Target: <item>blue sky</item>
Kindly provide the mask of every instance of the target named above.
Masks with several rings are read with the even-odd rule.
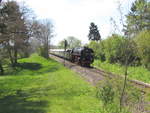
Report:
[[[110,23],[110,18],[112,17],[117,21],[119,21],[119,14],[117,10],[118,6],[118,2],[120,2],[121,3],[123,8],[122,9],[124,14],[126,14],[129,10],[131,3],[135,0],[16,0],[16,1],[20,2],[24,1],[35,13],[36,14],[38,19],[41,19],[48,18],[52,20],[55,27],[55,32],[56,36],[53,39],[51,43],[56,44],[60,41],[69,36],[73,36],[81,40],[83,44],[88,43],[88,39],[87,34],[88,36],[90,22],[94,22],[98,26],[101,36],[103,39],[110,35],[112,33],[113,29],[112,25]],[[120,27],[119,23],[118,24]]]

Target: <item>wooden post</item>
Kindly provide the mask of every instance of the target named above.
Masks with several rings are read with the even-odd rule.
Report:
[[[67,57],[66,56],[66,50],[68,44],[67,41],[68,40],[64,40],[64,57]],[[64,67],[65,65],[65,58],[64,59]]]

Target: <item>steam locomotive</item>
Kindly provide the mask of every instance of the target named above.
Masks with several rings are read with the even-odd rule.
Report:
[[[78,48],[69,49],[65,51],[63,50],[65,49],[51,49],[50,52],[52,54],[59,57],[64,58],[71,61],[71,62],[76,63],[82,66],[90,66],[90,64],[92,64],[94,60],[94,53],[92,49],[87,47],[76,47]]]

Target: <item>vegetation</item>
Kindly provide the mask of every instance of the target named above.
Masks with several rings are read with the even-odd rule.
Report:
[[[38,41],[36,43],[40,45],[37,46],[38,50],[38,53],[42,56],[46,58],[49,58],[49,55],[50,43],[53,36],[53,25],[50,20],[46,19],[44,20],[39,20],[41,21],[34,20],[33,19],[31,23],[32,29],[32,35],[34,38],[33,42],[34,40]]]
[[[35,54],[28,58],[20,59],[18,65],[15,69],[8,72],[7,75],[3,76],[0,77],[0,110],[1,108],[0,113],[13,113],[11,112],[18,113],[47,113],[45,112],[54,113],[100,113],[100,109],[101,103],[96,97],[96,91],[94,87],[93,87],[83,80],[76,74],[67,69],[60,64],[51,59],[47,60]]]
[[[28,21],[27,20],[26,18],[29,13],[30,12],[27,12],[28,9],[24,7],[20,7],[17,3],[18,2],[13,1],[9,1],[2,4],[1,2],[0,14],[1,18],[0,19],[0,35],[1,33],[0,40],[0,48],[2,51],[6,51],[2,53],[6,55],[0,57],[1,58],[0,60],[2,61],[6,58],[9,58],[12,65],[13,66],[17,65],[18,53],[20,54],[20,57],[23,53],[25,57],[29,55],[25,53],[28,49],[29,43],[28,44],[29,36],[30,34],[27,32],[28,30],[27,24],[24,24]],[[3,63],[3,62],[1,62],[1,66]],[[1,52],[0,54],[2,54]],[[22,52],[23,51],[25,52]]]
[[[105,80],[100,82],[97,86],[97,98],[102,101],[103,107],[103,112],[106,113],[129,113],[129,112],[133,113],[142,112],[141,110],[147,110],[143,107],[139,105],[141,105],[141,100],[145,101],[145,104],[147,100],[140,95],[142,95],[140,90],[135,87],[131,84],[127,82],[126,91],[125,95],[123,96],[123,100],[122,109],[120,112],[120,105],[119,107],[121,92],[122,94],[122,85],[119,84],[123,84],[124,81],[120,79],[116,78],[114,78],[110,79],[109,77]],[[145,105],[145,107],[149,107],[149,105]],[[137,106],[139,106],[141,107],[139,110]]]
[[[134,66],[129,66],[128,69],[128,76],[130,79],[134,79],[142,81],[148,83],[150,83],[150,78],[149,74],[150,76],[150,71],[142,66],[132,67]],[[124,67],[122,65],[115,63],[117,64],[111,64],[107,62],[102,62],[99,60],[95,60],[93,64],[95,66],[104,70],[108,72],[111,72],[118,75],[124,75]]]
[[[70,49],[77,47],[81,47],[81,40],[78,39],[72,36],[68,37],[67,36],[66,42],[67,40],[67,48]],[[65,41],[66,40],[61,40],[63,41],[60,41],[58,45],[60,47],[58,48],[63,48],[64,50],[65,45],[64,47]]]
[[[137,50],[136,45],[134,41],[133,40],[129,40],[122,36],[116,34],[112,34],[112,36],[111,36],[106,39],[101,41],[102,42],[97,42],[91,41],[89,45],[88,46],[93,49],[95,53],[95,57],[96,59],[100,59],[102,61],[106,61],[110,63],[119,63],[125,65],[125,60],[126,56],[125,56],[126,54],[130,55],[128,59],[129,64],[134,65],[139,65],[138,59],[139,60],[137,56],[136,58]]]
[[[132,5],[130,11],[126,16],[127,19],[125,31],[127,33],[125,34],[131,37],[135,36],[135,35],[143,30],[150,30],[150,1],[148,0],[136,0]]]
[[[8,113],[12,112],[19,113],[32,113],[36,112],[39,113],[45,113],[47,112],[54,113],[52,112],[63,113],[111,113],[116,112],[114,113],[119,113],[118,108],[118,104],[116,100],[120,96],[118,96],[120,91],[117,87],[121,88],[120,83],[115,81],[117,80],[112,80],[108,82],[101,81],[99,85],[97,90],[92,86],[86,82],[76,74],[72,72],[55,61],[50,59],[45,59],[35,54],[28,58],[20,59],[18,65],[15,70],[10,67],[7,75],[0,77],[0,105],[1,113],[7,112]],[[134,91],[129,88],[128,93],[130,94],[129,97],[132,96],[132,101],[137,98],[139,93],[135,92],[130,92],[130,91]],[[125,109],[121,113],[129,113]],[[112,95],[109,100],[105,97]],[[106,99],[108,103],[102,102]],[[107,87],[106,83],[111,83]],[[111,85],[111,90],[106,90],[110,87]],[[112,93],[108,93],[109,91],[113,91]],[[102,91],[100,87],[104,89]],[[97,95],[101,95],[100,97]],[[102,106],[105,105],[105,107]],[[131,99],[130,100],[131,103]]]
[[[94,55],[95,59],[100,59],[101,61],[105,61],[106,59],[104,51],[104,48],[103,43],[105,42],[101,41],[103,42],[98,42],[92,41],[87,45],[94,50]]]
[[[149,31],[147,30],[148,31],[143,31],[138,34],[135,39],[135,41],[137,45],[138,55],[141,59],[142,64],[144,64],[144,66],[150,70],[150,29]]]
[[[94,22],[90,23],[88,37],[91,42],[87,45],[94,50],[96,59],[93,65],[118,75],[125,75],[124,81],[117,78],[111,79],[109,77],[99,83],[96,88],[86,82],[76,74],[55,61],[49,58],[49,52],[51,40],[53,36],[53,25],[51,21],[46,19],[42,20],[38,20],[35,18],[33,13],[30,13],[31,10],[25,6],[21,6],[15,1],[10,1],[2,2],[0,1],[0,76],[0,87],[0,113],[44,113],[48,112],[53,113],[115,113],[142,112],[135,109],[139,105],[144,101],[145,102],[143,97],[138,89],[128,83],[127,86],[127,74],[131,79],[135,79],[150,83],[150,10],[150,0],[135,0],[132,5],[130,10],[126,16],[126,23],[123,22],[123,15],[119,6],[119,11],[121,14],[121,23],[123,27],[124,35],[120,35],[115,32],[106,39],[102,40],[97,26]],[[66,43],[68,49],[81,46],[81,41],[73,36],[69,36],[66,40],[68,44]],[[64,48],[64,40],[59,43],[59,48]],[[115,30],[116,32],[117,26],[113,19],[112,20],[115,26]],[[35,52],[42,56],[34,54],[30,57],[29,56]],[[146,98],[150,99],[150,96]]]
[[[88,36],[89,40],[95,40],[96,41],[101,40],[101,36],[98,29],[97,25],[94,24],[96,23],[91,22],[90,25],[89,30],[90,28]]]
[[[47,112],[52,113],[54,112],[61,113],[115,113],[129,113],[127,106],[120,112],[118,108],[118,103],[121,86],[120,87],[121,80],[108,80],[102,81],[98,84],[96,88],[92,86],[86,82],[78,75],[66,68],[62,65],[55,61],[51,59],[46,59],[37,55],[38,54],[33,54],[31,57],[18,60],[19,63],[15,69],[15,70],[10,67],[8,73],[4,76],[0,76],[0,109],[1,109],[0,113],[9,113],[13,112],[18,113],[45,113]],[[134,102],[138,103],[140,101],[136,99],[141,97],[139,91],[134,89],[128,86],[128,91],[127,95],[128,99],[127,103],[132,103]],[[109,98],[106,97],[109,96]],[[130,107],[133,108],[135,107]]]
[[[1,3],[0,12],[0,17],[1,15],[0,22],[0,75],[2,75],[6,72],[5,71],[3,68],[3,66],[7,63],[4,61],[9,59],[12,66],[14,67],[16,66],[18,62],[17,62],[19,58],[28,57],[31,53],[35,52],[39,52],[39,54],[47,58],[50,56],[48,54],[50,42],[53,35],[53,26],[50,20],[40,20],[40,21],[35,19],[33,14],[30,9],[23,5],[24,6],[18,5],[20,4],[15,1],[7,1]]]
[[[129,77],[132,78],[144,81],[149,83],[150,81],[149,75],[150,73],[148,70],[150,70],[149,65],[150,65],[149,58],[150,60],[149,54],[150,56],[150,42],[149,38],[150,36],[149,32],[150,28],[149,26],[150,20],[149,16],[150,8],[150,2],[147,0],[137,0],[132,4],[131,9],[127,15],[125,16],[126,18],[126,24],[124,24],[123,18],[124,16],[121,10],[121,4],[118,9],[121,15],[120,22],[123,25],[124,37],[114,33],[106,39],[105,40],[101,40],[101,42],[90,42],[89,47],[93,48],[93,49],[95,53],[95,58],[99,58],[101,63],[99,65],[97,62],[93,64],[95,65],[102,68],[107,71],[111,72],[115,72],[115,74],[120,74],[124,75],[123,89],[119,89],[123,92],[120,93],[120,103],[119,101],[120,107],[119,106],[121,112],[122,111],[123,105],[125,102],[124,101],[126,94],[128,92],[127,87],[127,76],[131,76]],[[107,92],[105,93],[100,95],[113,94],[113,91],[109,90],[111,85],[107,87],[105,87],[101,90],[99,91],[103,92]],[[103,98],[104,101],[105,99],[105,103],[109,100],[113,99],[111,98]],[[115,24],[114,25],[115,30],[117,26],[115,22],[113,22]],[[134,71],[131,74],[130,71]],[[135,67],[137,66],[142,66],[140,67]],[[136,69],[141,69],[143,70],[138,70]],[[120,70],[122,71],[117,71]]]

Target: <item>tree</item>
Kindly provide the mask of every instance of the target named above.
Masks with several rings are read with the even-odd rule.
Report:
[[[3,75],[4,73],[3,64],[2,60],[3,61],[5,57],[3,55],[5,54],[2,44],[0,44],[0,75]]]
[[[113,63],[120,62],[121,63],[121,61],[120,61],[121,57],[123,57],[120,53],[120,49],[122,45],[121,44],[123,41],[125,39],[121,36],[117,34],[111,34],[113,35],[109,37],[105,40],[104,41],[104,50],[106,59],[109,63]]]
[[[95,58],[98,59],[102,60],[100,61],[105,61],[106,60],[104,51],[104,47],[103,46],[105,41],[104,40],[100,42],[90,41],[90,42],[87,46],[93,49]]]
[[[120,54],[122,57],[121,56],[122,63],[124,67],[124,81],[122,90],[120,98],[120,111],[122,111],[122,108],[124,104],[125,95],[126,91],[125,92],[127,84],[128,69],[129,65],[131,65],[138,59],[136,55],[135,55],[137,50],[136,47],[136,45],[132,38],[139,30],[137,27],[137,25],[140,26],[139,22],[139,21],[136,21],[141,19],[136,18],[138,19],[135,18],[136,16],[133,11],[131,7],[131,10],[127,16],[126,17],[127,23],[125,26],[123,19],[124,21],[124,16],[122,12],[121,5],[120,3],[119,6],[118,10],[120,14],[120,23],[121,23],[123,27],[123,31],[125,32],[125,36],[124,36],[125,38],[121,44],[120,49]],[[140,23],[142,22],[141,20],[140,22]],[[141,0],[136,0],[139,1]],[[138,27],[140,28],[142,27]]]
[[[138,33],[143,30],[150,30],[150,1],[148,0],[137,0],[132,4],[129,14],[126,15],[127,20],[127,24],[125,30],[126,35],[131,36],[129,37],[133,37]]]
[[[138,55],[141,59],[143,65],[150,70],[150,30],[147,30],[143,31],[136,35],[138,36],[135,37],[135,41],[137,45]]]
[[[17,64],[18,55],[18,51],[22,48],[26,48],[23,46],[25,46],[29,38],[28,34],[28,30],[27,30],[25,14],[27,13],[27,10],[21,10],[21,8],[18,4],[17,2],[13,1],[9,1],[7,2],[6,2],[2,5],[1,14],[2,15],[0,19],[2,27],[1,32],[1,39],[3,44],[7,49],[10,60],[13,66],[16,64]]]
[[[90,25],[89,30],[90,28],[88,36],[89,40],[95,40],[96,41],[101,40],[101,36],[98,29],[97,25],[96,25],[92,22]]]
[[[81,41],[78,39],[72,36],[70,36],[66,39],[68,43],[67,48],[71,49],[77,47],[81,47]],[[64,40],[60,41],[58,45],[60,48],[64,48]]]
[[[33,33],[33,37],[35,37],[39,42],[41,47],[40,50],[41,48],[40,52],[41,50],[41,55],[45,57],[45,58],[49,58],[49,50],[51,38],[53,37],[53,25],[50,20],[49,20],[45,19],[47,20],[35,21],[33,23],[33,28],[32,26]]]
[[[120,102],[120,111],[122,111],[122,108],[124,104],[126,92],[127,80],[128,73],[128,69],[129,65],[133,65],[136,60],[138,60],[138,58],[136,54],[137,51],[136,44],[132,38],[130,37],[132,37],[137,33],[136,28],[136,23],[133,22],[137,22],[134,20],[134,16],[132,16],[128,15],[132,13],[131,11],[126,17],[127,17],[127,24],[125,25],[124,23],[125,17],[122,11],[121,7],[121,3],[120,2],[118,9],[118,10],[120,14],[120,21],[119,21],[122,26],[124,31],[125,31],[125,36],[122,36],[125,38],[121,38],[121,41],[119,37],[116,39],[114,36],[113,40],[108,39],[108,44],[106,45],[110,48],[107,51],[107,56],[106,54],[107,59],[109,58],[113,58],[112,61],[114,61],[114,58],[118,58],[116,59],[119,60],[124,67],[124,80],[123,87],[121,91]],[[115,26],[116,22],[114,25],[115,30],[118,29],[118,31],[121,31],[119,27],[116,24]],[[130,17],[132,17],[132,19],[130,19]],[[104,45],[106,46],[105,43]],[[105,50],[106,52],[106,47]],[[132,20],[132,23],[131,21]],[[121,32],[120,33],[121,35]]]

